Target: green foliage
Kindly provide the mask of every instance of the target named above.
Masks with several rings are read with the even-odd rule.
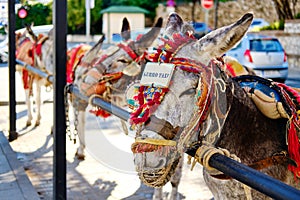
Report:
[[[85,33],[86,13],[85,4],[85,0],[68,0],[67,3],[67,11],[68,29],[68,33],[84,34]],[[100,0],[94,0],[95,2],[95,6],[94,8],[90,10],[91,14],[91,33],[93,34],[97,34],[101,33],[102,27],[101,17],[100,12],[102,8],[102,1]]]
[[[29,24],[34,23],[35,26],[40,25],[51,24],[52,22],[52,18],[49,18],[50,12],[51,14],[51,9],[49,5],[46,5],[39,3],[33,5],[25,4],[26,10],[27,8],[28,13],[27,17],[23,19],[20,19],[16,13],[16,29],[18,29],[23,28],[25,24]]]
[[[0,29],[0,33],[1,35],[5,35],[6,34],[5,29],[6,28],[2,27]]]
[[[300,19],[300,13],[298,13],[295,15],[295,19]]]
[[[74,31],[82,26],[84,26],[85,22],[85,0],[68,0],[67,3],[67,18],[69,29],[70,31]]]
[[[283,20],[270,24],[270,26],[266,26],[259,29],[261,30],[284,30],[284,21]]]

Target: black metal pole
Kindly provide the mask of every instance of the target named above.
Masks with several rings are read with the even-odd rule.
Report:
[[[118,117],[123,120],[127,121],[129,119],[130,115],[130,113],[122,108],[119,107],[110,103],[110,102],[105,101],[102,99],[97,97],[93,99],[91,103],[100,107],[104,110]],[[81,94],[78,88],[72,85],[69,85],[69,92],[73,93],[77,97],[87,102],[89,102],[89,97],[85,96]]]
[[[38,75],[43,78],[48,79],[48,81],[52,83],[52,85],[54,81],[53,79],[53,75],[49,75],[47,72],[43,71],[42,71],[39,69],[27,64],[24,62],[20,60],[16,59],[16,63],[23,66],[25,69]]]
[[[273,178],[257,171],[249,167],[239,163],[227,157],[220,154],[214,154],[209,161],[209,165],[217,169],[243,183],[275,199],[290,200],[300,199],[300,191]]]
[[[8,141],[12,141],[18,138],[18,134],[16,131],[16,97],[15,76],[16,66],[15,57],[15,53],[16,49],[15,44],[15,0],[9,0],[8,3],[8,18],[9,22],[8,29],[8,37],[9,43],[8,47],[9,51],[9,57],[8,61],[9,71],[9,136]]]
[[[64,88],[66,84],[66,46],[67,24],[66,14],[67,10],[67,0],[53,0],[53,12],[54,34],[54,66],[56,66],[54,73],[54,114],[53,118],[54,124],[54,147],[53,174],[54,178],[53,187],[53,199],[58,200],[63,199],[63,200],[67,199],[66,188],[66,123],[64,101]]]

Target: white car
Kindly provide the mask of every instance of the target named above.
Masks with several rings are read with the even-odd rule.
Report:
[[[269,78],[280,82],[284,82],[287,78],[288,74],[288,67],[287,56],[282,46],[277,38],[275,37],[258,34],[252,33],[248,33],[242,40],[239,44],[226,53],[226,55],[236,58],[241,64],[250,68],[253,69],[256,74],[265,78]]]
[[[1,42],[0,43],[0,62],[7,62],[8,56],[8,36],[6,36],[6,38]],[[44,34],[48,34],[49,32],[53,27],[53,25],[42,25],[40,26],[33,26],[32,28],[33,32],[37,35],[41,33]],[[23,33],[26,29],[27,28],[23,28],[15,31],[15,33]]]

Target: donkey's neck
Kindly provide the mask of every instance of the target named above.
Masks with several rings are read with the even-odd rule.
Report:
[[[285,138],[286,119],[279,119],[275,120],[265,117],[257,108],[251,99],[247,95],[245,91],[240,87],[238,83],[230,79],[229,80],[229,86],[226,90],[228,98],[231,102],[227,102],[232,105],[222,130],[219,140],[216,145],[227,149],[232,153],[236,154],[242,161],[243,163],[250,164],[256,161],[273,155],[287,149]]]

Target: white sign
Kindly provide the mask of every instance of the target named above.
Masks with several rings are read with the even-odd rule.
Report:
[[[169,85],[170,81],[172,77],[175,66],[174,64],[164,63],[162,63],[148,62],[146,65],[144,70],[142,76],[140,83],[141,85],[145,85],[149,86],[153,85],[154,87],[158,87],[167,88]]]

